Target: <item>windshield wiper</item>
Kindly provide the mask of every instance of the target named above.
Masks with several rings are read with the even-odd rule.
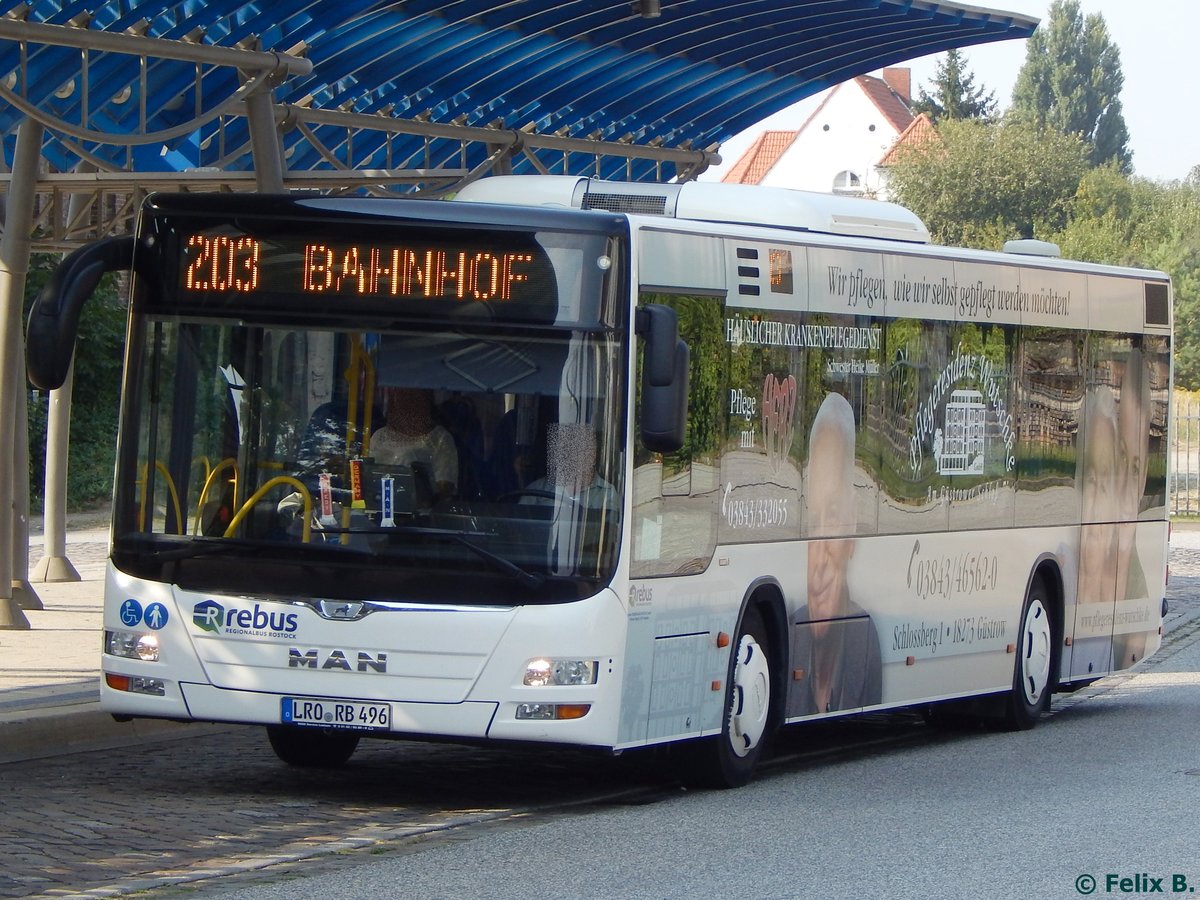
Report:
[[[433,537],[450,539],[458,543],[492,565],[495,569],[511,576],[524,586],[532,589],[540,587],[545,581],[544,577],[528,571],[515,563],[493,552],[470,540],[468,536],[485,536],[486,532],[463,532],[446,528],[411,525],[397,525],[386,530],[407,534],[426,535]]]
[[[131,539],[118,537],[113,549],[119,553],[123,544],[128,543],[132,552],[144,559],[156,562],[167,562],[183,560],[212,554],[246,550],[260,547],[258,543],[237,539],[192,537],[185,543],[166,549],[159,549],[155,547],[138,547],[140,543],[149,542],[150,539],[140,537]]]
[[[469,539],[474,536],[485,537],[487,532],[462,532],[445,528],[411,525],[397,525],[382,529],[372,529],[376,533],[401,533],[453,540],[487,562],[495,569],[514,578],[525,587],[533,589],[541,586],[546,578],[528,571]],[[214,538],[192,537],[184,544],[167,549],[136,547],[136,544],[151,540],[139,535],[136,539],[125,538],[134,553],[146,561],[171,562],[190,559],[208,555],[250,550],[257,551],[264,549],[263,543],[232,538]],[[294,544],[286,543],[270,543],[271,549],[296,551],[303,547],[307,554],[315,547],[321,547],[320,543]],[[368,552],[338,546],[337,553],[352,552],[370,556]],[[338,534],[343,529],[332,529],[325,533]],[[119,538],[117,543],[118,549],[123,541]]]

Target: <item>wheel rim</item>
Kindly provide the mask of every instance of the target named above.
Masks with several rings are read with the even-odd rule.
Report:
[[[746,757],[758,746],[766,729],[770,703],[770,683],[769,666],[765,652],[751,634],[742,635],[738,648],[738,656],[733,676],[733,700],[730,716],[729,738],[734,753],[740,757]]]
[[[1022,640],[1021,679],[1025,700],[1031,706],[1035,706],[1041,701],[1049,681],[1051,657],[1051,629],[1048,614],[1040,599],[1033,599],[1027,609],[1023,625]]]

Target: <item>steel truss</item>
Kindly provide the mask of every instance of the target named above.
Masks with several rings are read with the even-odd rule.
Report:
[[[523,155],[539,172],[592,176],[606,160],[651,161],[660,180],[666,177],[663,166],[671,166],[670,176],[689,181],[720,160],[715,148],[667,147],[632,143],[632,138],[604,141],[536,133],[531,126],[521,129],[457,125],[273,102],[274,89],[289,77],[308,74],[312,67],[301,47],[280,53],[93,30],[83,21],[73,27],[35,23],[9,17],[0,19],[0,40],[18,42],[20,65],[0,83],[0,99],[44,127],[47,137],[83,161],[76,172],[57,172],[43,160],[36,175],[32,250],[63,251],[100,236],[126,231],[143,196],[149,191],[310,191],[331,194],[444,196],[485,175],[509,172],[514,159]],[[51,114],[28,100],[30,55],[47,46],[75,48],[80,52],[79,70],[63,81],[60,94],[78,95],[73,119]],[[96,125],[94,111],[126,98],[106,96],[103,81],[92,73],[109,53],[135,57],[139,73],[137,123],[128,131],[105,130]],[[166,60],[195,65],[193,88],[179,99],[181,108],[191,102],[191,116],[172,127],[153,129],[145,105],[155,64]],[[220,164],[198,170],[172,172],[138,170],[133,150],[140,146],[162,144],[196,132],[203,127],[211,130],[204,146],[216,149]],[[321,170],[289,170],[281,136],[295,132],[329,167]],[[424,139],[426,165],[392,167],[391,140],[400,135]],[[237,71],[236,88],[219,103],[201,104],[202,84],[223,66]],[[357,168],[351,165],[355,143],[387,147],[384,168]],[[121,166],[87,148],[98,145],[125,148]],[[251,154],[255,171],[238,171],[226,167]],[[469,150],[485,147],[484,160],[468,166]],[[10,193],[13,176],[0,173],[0,192]],[[446,144],[457,145],[456,165],[447,163]],[[331,128],[340,138],[331,146]]]

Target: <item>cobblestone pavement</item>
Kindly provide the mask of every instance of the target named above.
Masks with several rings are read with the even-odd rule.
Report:
[[[576,804],[635,801],[651,792],[678,790],[671,777],[643,753],[614,758],[561,748],[478,748],[405,742],[365,741],[345,770],[313,772],[289,768],[277,762],[260,729],[244,728],[179,742],[0,765],[0,838],[6,854],[0,873],[0,898],[30,897],[111,896],[164,888],[296,862],[331,864],[346,854],[485,827],[507,827],[548,810]],[[1166,642],[1160,657],[1200,635],[1200,532],[1178,533],[1173,541]],[[872,716],[843,725],[842,735],[857,727],[860,740],[884,752],[902,740],[947,740],[900,717]],[[1093,687],[1055,700],[1054,714],[1061,714],[1105,688],[1104,678]],[[827,741],[840,753],[836,728],[804,735]]]
[[[195,881],[270,865],[375,846],[382,842],[534,814],[541,808],[561,806],[565,799],[630,791],[647,782],[647,774],[624,757],[616,759],[573,750],[509,750],[379,741],[365,741],[349,767],[335,771],[307,771],[285,767],[273,756],[261,729],[245,728],[190,741],[12,764],[0,768],[0,837],[6,852],[0,875],[0,897],[106,896]]]

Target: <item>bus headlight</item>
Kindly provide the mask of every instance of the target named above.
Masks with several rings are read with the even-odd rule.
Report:
[[[599,665],[597,660],[572,660],[537,658],[528,662],[524,674],[522,683],[527,686],[537,687],[577,685],[590,685],[596,683]]]
[[[157,635],[153,633],[114,631],[105,631],[105,652],[111,655],[126,658],[148,661],[159,661],[160,648]]]

